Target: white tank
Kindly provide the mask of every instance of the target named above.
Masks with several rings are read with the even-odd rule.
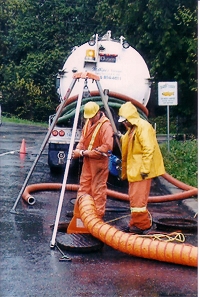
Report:
[[[144,60],[140,54],[126,42],[125,37],[120,37],[119,41],[111,39],[111,32],[109,31],[101,38],[97,35],[93,36],[90,41],[84,44],[79,47],[75,47],[71,54],[66,61],[58,77],[60,80],[60,85],[58,89],[62,101],[72,81],[73,75],[76,72],[92,72],[100,77],[100,83],[103,89],[107,89],[111,92],[115,92],[123,95],[128,96],[146,106],[150,96],[150,76],[148,68]],[[88,79],[88,85],[89,91],[97,91],[96,83]],[[79,94],[79,84],[77,81],[70,96]]]

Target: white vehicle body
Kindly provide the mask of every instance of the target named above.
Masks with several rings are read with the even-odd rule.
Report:
[[[60,77],[60,87],[57,89],[62,101],[72,80],[74,72],[91,72],[99,76],[101,85],[103,89],[107,89],[112,92],[116,92],[131,97],[145,106],[148,102],[150,95],[150,76],[148,68],[143,58],[135,49],[130,46],[128,48],[124,48],[127,43],[123,37],[120,37],[119,41],[111,39],[111,33],[109,30],[106,35],[101,39],[96,35],[93,39],[79,47],[76,47],[64,64]],[[88,85],[89,91],[93,91],[96,90],[96,85],[89,80]],[[77,83],[72,91],[71,96],[79,94],[79,86]],[[93,43],[95,45],[89,45]]]
[[[126,100],[133,99],[138,107],[146,108],[150,95],[151,86],[149,70],[142,56],[132,47],[126,42],[125,38],[121,36],[118,41],[111,38],[111,32],[109,31],[101,38],[96,34],[86,43],[78,47],[74,47],[72,52],[65,62],[62,69],[58,71],[57,80],[57,91],[60,97],[61,103],[65,98],[65,96],[72,82],[74,73],[78,72],[89,72],[97,75],[100,79],[100,83],[103,90],[108,90],[108,94],[115,94],[114,99],[110,97],[110,103],[108,100],[108,105],[111,107],[116,104],[118,98],[122,99],[126,96]],[[72,121],[69,125],[69,119],[67,114],[66,126],[62,117],[59,118],[57,124],[52,132],[49,142],[49,146],[48,161],[50,168],[62,166],[64,165],[66,161],[68,148],[70,143],[72,131]],[[87,93],[90,95],[96,91],[98,93],[97,84],[88,78],[85,91],[86,96],[82,96],[87,100],[91,100],[87,97]],[[70,98],[79,94],[85,89],[80,90],[80,85],[77,81],[71,91]],[[80,127],[77,131],[75,142],[77,143],[80,138],[81,132]],[[69,110],[73,113],[74,106]]]

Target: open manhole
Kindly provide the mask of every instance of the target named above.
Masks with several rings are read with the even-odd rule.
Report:
[[[193,219],[189,219],[181,217],[161,217],[163,218],[159,218],[153,219],[153,221],[156,225],[158,230],[159,229],[171,231],[177,230],[184,231],[190,231],[196,232],[197,230],[197,221]]]
[[[74,207],[76,199],[77,198],[71,198],[69,201],[68,205],[67,206],[66,216],[72,218],[73,216]]]

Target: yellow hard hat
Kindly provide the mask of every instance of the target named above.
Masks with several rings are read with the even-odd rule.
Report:
[[[96,114],[99,110],[99,105],[96,103],[91,101],[87,103],[86,103],[84,107],[84,118],[89,119],[95,116]]]

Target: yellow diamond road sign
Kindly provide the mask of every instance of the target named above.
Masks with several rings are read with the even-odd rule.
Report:
[[[171,105],[176,105],[178,104],[177,91],[177,82],[159,82],[158,85],[158,105],[164,106]]]

